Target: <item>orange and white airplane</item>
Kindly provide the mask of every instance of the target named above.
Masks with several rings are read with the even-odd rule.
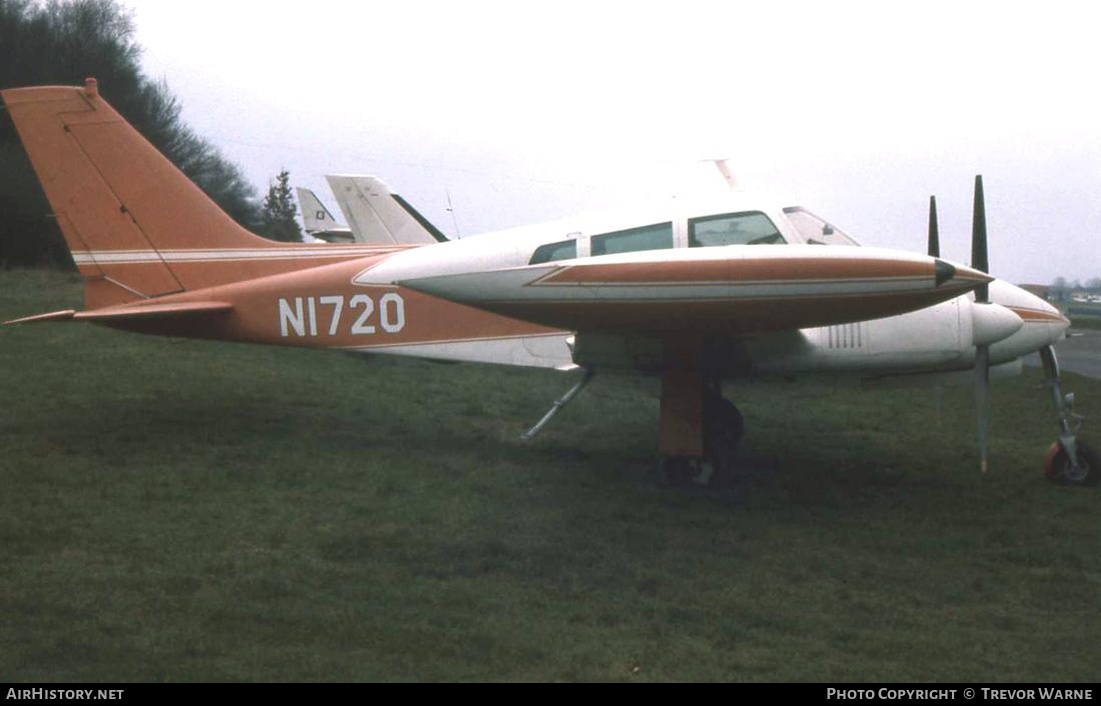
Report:
[[[741,415],[720,393],[722,379],[769,373],[837,372],[866,378],[935,382],[975,371],[983,468],[986,464],[986,406],[989,376],[1020,370],[1021,357],[1040,350],[1047,368],[1062,432],[1047,461],[1048,477],[1061,484],[1096,484],[1099,472],[1096,456],[1072,433],[1069,400],[1061,395],[1052,343],[1061,338],[1069,323],[1055,308],[1023,290],[987,275],[981,181],[977,188],[974,269],[935,256],[860,246],[834,226],[799,207],[779,207],[742,193],[525,227],[434,244],[284,244],[261,239],[238,226],[107,104],[90,78],[83,87],[32,87],[1,92],[85,283],[85,311],[64,310],[9,322],[87,321],[141,333],[585,371],[585,378],[548,414],[548,418],[598,370],[640,371],[662,376],[658,445],[671,481],[686,482],[700,469],[716,483],[729,478],[731,455],[742,433]]]

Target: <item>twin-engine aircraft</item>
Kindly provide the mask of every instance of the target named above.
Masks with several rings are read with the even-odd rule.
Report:
[[[1058,311],[1030,293],[988,275],[981,180],[977,181],[973,267],[950,263],[936,256],[859,246],[841,230],[799,206],[780,207],[742,193],[518,228],[452,241],[413,245],[399,237],[388,243],[286,244],[261,239],[238,226],[107,104],[90,78],[83,87],[32,87],[1,92],[85,283],[85,311],[64,310],[9,322],[84,321],[151,334],[586,371],[583,381],[554,406],[562,406],[596,370],[638,371],[661,376],[661,398],[657,445],[671,483],[728,482],[734,450],[742,434],[742,415],[721,394],[722,380],[769,373],[837,372],[870,379],[933,383],[973,373],[980,401],[979,428],[983,469],[987,464],[987,394],[990,376],[1019,371],[1022,356],[1039,351],[1043,357],[1062,431],[1045,464],[1049,480],[1074,486],[1098,483],[1098,457],[1073,435],[1069,401],[1060,394],[1053,345],[1070,324]]]

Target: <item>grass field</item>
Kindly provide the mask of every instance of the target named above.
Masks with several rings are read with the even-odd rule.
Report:
[[[1067,315],[1071,318],[1073,327],[1084,329],[1101,330],[1101,305],[1084,303],[1072,303],[1067,308]]]
[[[5,681],[366,680],[708,680],[1097,681],[1101,674],[1096,642],[1101,631],[1101,493],[1051,487],[1039,477],[1041,458],[1054,437],[1051,406],[1036,370],[994,388],[992,473],[981,476],[973,444],[973,402],[967,389],[946,390],[939,415],[932,391],[866,392],[826,383],[747,383],[727,388],[747,416],[743,480],[731,491],[662,489],[655,460],[656,384],[646,379],[600,377],[531,445],[517,438],[573,380],[561,374],[140,337],[80,324],[42,324],[0,329],[4,390],[0,421],[0,678]],[[79,286],[71,275],[0,271],[0,318],[80,305]],[[1081,412],[1101,419],[1101,383],[1067,375]]]
[[[1089,316],[1076,316],[1072,318],[1072,328],[1078,329],[1101,330],[1101,317]]]

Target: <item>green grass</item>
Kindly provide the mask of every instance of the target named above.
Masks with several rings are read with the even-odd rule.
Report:
[[[1072,328],[1077,329],[1101,330],[1101,316],[1072,315],[1071,319],[1072,323]]]
[[[1076,329],[1082,329],[1101,330],[1101,305],[1086,303],[1070,303],[1066,308],[1066,313],[1070,318],[1072,322],[1072,327]]]
[[[967,389],[946,389],[939,415],[932,391],[865,392],[826,382],[744,383],[728,387],[747,417],[743,480],[728,492],[663,489],[654,459],[658,388],[652,379],[600,377],[530,446],[517,438],[573,380],[559,373],[351,356],[335,353],[149,338],[69,322],[0,329],[5,399],[0,412],[0,676],[5,681],[366,680],[534,680],[1097,681],[1101,555],[1098,492],[1053,488],[1039,477],[1040,460],[1055,435],[1050,403],[1036,371],[994,388],[993,472],[980,476],[972,439],[973,402]],[[0,272],[0,318],[80,305],[79,286],[70,275]],[[1101,383],[1067,375],[1082,413],[1101,417]]]

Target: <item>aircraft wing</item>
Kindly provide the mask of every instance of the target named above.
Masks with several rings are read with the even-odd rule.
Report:
[[[727,248],[630,253],[471,273],[400,279],[401,286],[533,323],[570,330],[652,333],[684,331],[742,334],[851,323],[914,311],[965,294],[992,279],[983,273],[926,256],[868,248],[828,248],[820,246],[741,246],[737,257]]]

